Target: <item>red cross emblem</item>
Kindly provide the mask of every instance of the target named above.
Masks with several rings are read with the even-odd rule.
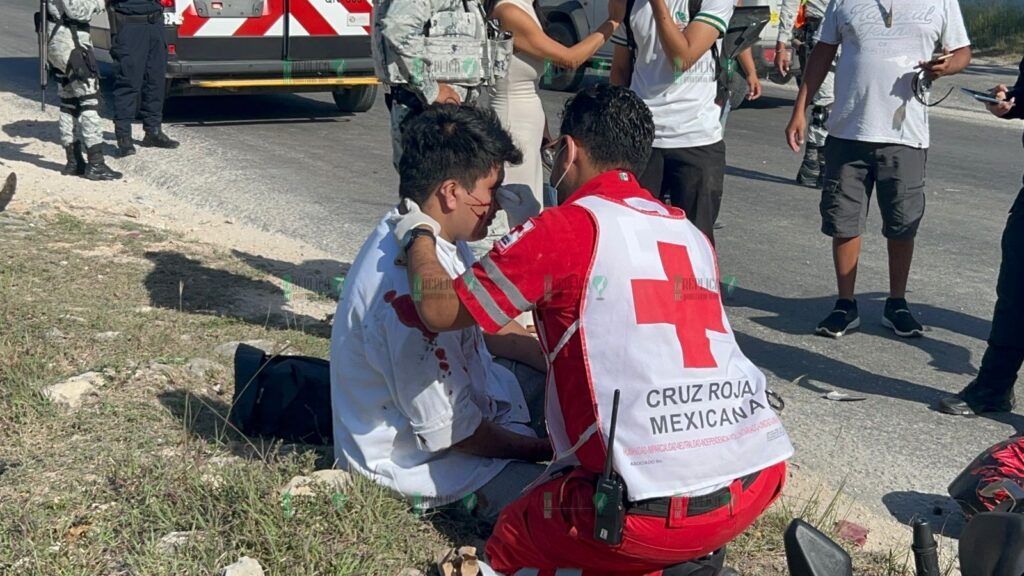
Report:
[[[637,324],[673,324],[682,350],[684,368],[715,368],[717,364],[711,352],[707,330],[725,333],[722,306],[717,292],[704,288],[696,277],[687,248],[683,245],[658,242],[659,255],[668,280],[635,279],[631,281],[635,305]]]

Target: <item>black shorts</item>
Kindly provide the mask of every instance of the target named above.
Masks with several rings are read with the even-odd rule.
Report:
[[[865,230],[872,191],[877,189],[879,206],[883,221],[882,235],[891,239],[911,239],[915,237],[925,209],[925,173],[927,150],[896,144],[873,143],[841,139],[828,136],[825,149],[826,165],[825,180],[821,195],[820,208],[823,234],[837,238],[850,238],[862,235]]]

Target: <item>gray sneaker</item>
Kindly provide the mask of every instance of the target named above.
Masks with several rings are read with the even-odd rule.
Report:
[[[914,317],[910,311],[905,298],[887,298],[882,323],[886,327],[894,331],[896,335],[906,338],[919,337],[923,335],[924,328]]]

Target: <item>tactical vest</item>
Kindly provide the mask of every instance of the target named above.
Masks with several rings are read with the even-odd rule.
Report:
[[[380,23],[396,5],[393,0],[378,4],[373,35],[373,52],[376,75],[385,83],[391,85],[410,84],[429,79],[434,81],[471,87],[491,85],[506,75],[513,47],[510,33],[500,31],[496,20],[488,20],[479,0],[462,0],[463,10],[435,11],[424,28],[422,36],[412,36],[403,47],[403,52],[416,55],[411,67],[401,65],[394,56],[394,51],[380,32]]]

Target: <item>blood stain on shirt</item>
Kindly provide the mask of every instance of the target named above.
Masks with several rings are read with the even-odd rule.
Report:
[[[440,360],[444,362],[447,358],[446,357],[446,350],[443,348],[438,348],[435,352],[436,357]]]
[[[447,372],[449,371],[450,367],[448,363],[443,361],[439,363],[439,367],[442,371]]]
[[[419,330],[432,344],[437,336],[437,333],[430,331],[422,321],[417,311],[414,303],[410,295],[396,296],[396,291],[388,291],[384,296],[384,301],[392,306],[403,325]]]

